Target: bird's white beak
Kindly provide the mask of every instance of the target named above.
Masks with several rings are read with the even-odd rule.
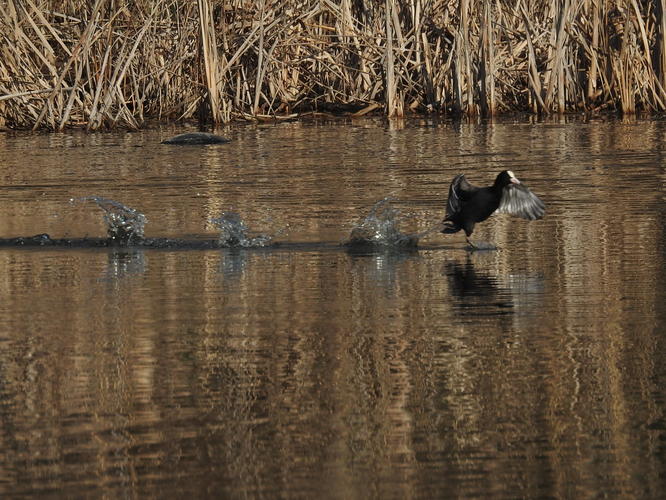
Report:
[[[520,181],[517,179],[512,171],[508,170],[507,172],[510,178],[510,182],[514,184],[520,184]]]

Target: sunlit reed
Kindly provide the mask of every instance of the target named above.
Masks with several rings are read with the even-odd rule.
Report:
[[[386,116],[431,112],[444,114],[487,115],[517,111],[544,113],[617,111],[625,113],[663,111],[666,106],[666,24],[663,1],[609,0],[496,0],[488,3],[480,0],[384,0],[257,0],[140,0],[132,2],[125,0],[7,0],[0,16],[0,126],[58,129],[75,126],[97,129],[117,126],[138,128],[148,119],[197,119],[220,123],[238,119],[277,119],[319,112],[363,114],[381,109]]]

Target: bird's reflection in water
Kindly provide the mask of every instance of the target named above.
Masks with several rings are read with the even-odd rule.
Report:
[[[145,254],[143,250],[138,249],[118,248],[108,252],[108,258],[106,270],[104,278],[108,280],[129,276],[143,274],[146,270]]]
[[[456,300],[455,306],[460,314],[491,315],[511,314],[515,311],[510,291],[504,288],[497,277],[486,271],[478,270],[469,255],[464,264],[454,261],[446,262],[445,267],[445,273],[448,279],[450,292]]]
[[[446,263],[444,271],[448,279],[451,294],[456,300],[455,306],[461,314],[488,315],[497,315],[523,313],[536,310],[542,300],[544,288],[543,283],[543,277],[523,274],[498,275],[487,269],[481,269],[478,263],[474,263],[474,258],[468,255],[464,263],[452,261]]]

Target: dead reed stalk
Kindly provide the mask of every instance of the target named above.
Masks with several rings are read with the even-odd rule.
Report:
[[[0,13],[0,122],[10,127],[59,129],[76,125],[94,129],[118,126],[139,128],[145,119],[178,119],[205,118],[217,123],[238,119],[273,119],[317,111],[363,114],[380,108],[388,116],[399,116],[412,111],[490,115],[510,111],[561,113],[572,111],[665,111],[666,102],[666,0],[452,0],[198,0],[192,3],[185,0],[8,0]]]

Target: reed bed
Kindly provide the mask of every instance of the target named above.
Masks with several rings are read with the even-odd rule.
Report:
[[[522,111],[544,113],[617,111],[625,113],[663,111],[666,105],[666,0],[253,0],[4,0],[0,15],[0,126],[39,129],[137,127],[152,119],[196,119],[218,123],[239,119],[285,119],[317,112],[347,113],[359,116],[373,111],[396,117],[411,113],[483,115]]]

